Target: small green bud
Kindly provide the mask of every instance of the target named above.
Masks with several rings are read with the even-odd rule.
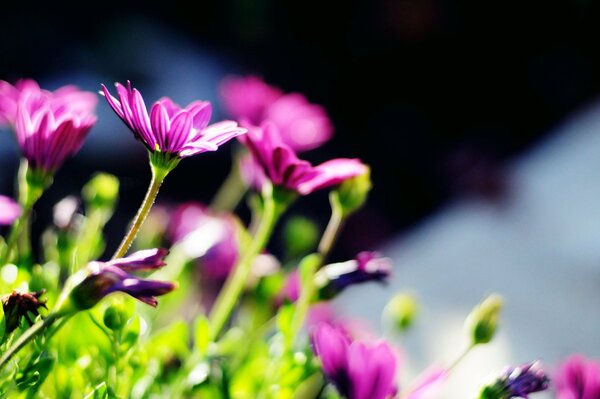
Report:
[[[392,298],[387,304],[384,309],[384,321],[393,328],[400,332],[404,332],[413,325],[415,319],[418,313],[418,304],[415,296],[409,293],[399,293]]]
[[[105,326],[111,330],[118,331],[122,329],[125,325],[128,319],[128,312],[122,304],[118,303],[113,303],[107,307],[104,313],[103,320]]]
[[[367,167],[367,172],[363,174],[344,181],[334,193],[336,193],[338,202],[346,216],[360,209],[366,201],[368,194],[372,187],[370,176],[370,169]]]
[[[288,221],[285,227],[284,238],[285,236],[285,246],[287,250],[287,254],[291,258],[302,256],[314,250],[317,244],[319,237],[319,231],[316,225],[310,219],[300,216],[295,216]]]
[[[85,185],[82,191],[82,195],[88,206],[98,208],[107,208],[112,209],[117,199],[119,190],[119,181],[115,176],[104,173],[98,173],[89,181]]]
[[[472,343],[473,345],[489,343],[492,339],[497,329],[500,312],[503,305],[503,298],[497,294],[492,294],[472,310],[466,321],[466,326],[471,336]]]

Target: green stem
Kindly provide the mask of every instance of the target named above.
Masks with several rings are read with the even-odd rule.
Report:
[[[113,361],[113,365],[112,370],[113,368],[114,379],[113,388],[114,392],[118,394],[119,383],[119,373],[120,351],[120,332],[114,331],[113,333],[112,340],[114,356]]]
[[[318,249],[318,253],[322,256],[324,261],[329,254],[338,236],[342,226],[345,219],[343,211],[341,207],[337,202],[331,201],[331,207],[332,211],[331,216],[325,231],[319,243]]]
[[[152,177],[147,193],[135,217],[131,227],[111,259],[123,257],[130,247],[138,233],[144,221],[152,207],[158,194],[160,188],[165,178],[170,170],[166,169],[160,168],[151,163]]]
[[[246,192],[247,188],[242,179],[240,171],[239,157],[235,157],[230,172],[212,200],[210,207],[213,211],[226,212],[232,212],[244,196]]]
[[[466,348],[448,367],[447,370],[449,371],[455,368],[458,364],[464,360],[464,359],[476,345],[472,344]]]
[[[41,320],[36,323],[23,333],[13,345],[4,353],[0,359],[0,370],[9,362],[11,358],[27,344],[32,340],[42,333],[45,329],[51,326],[60,316],[56,313],[50,313],[45,319]]]
[[[264,190],[269,191],[263,195],[264,203],[261,221],[254,236],[253,240],[248,249],[243,255],[221,290],[215,302],[209,318],[211,327],[211,334],[213,340],[217,338],[228,319],[243,290],[245,284],[250,273],[252,264],[256,256],[263,250],[266,245],[277,220],[286,206],[280,206],[275,199],[271,190]]]
[[[6,242],[6,246],[2,255],[0,258],[0,265],[4,265],[11,260],[11,255],[17,243],[19,237],[24,228],[28,223],[29,217],[33,209],[29,208],[27,209],[23,209],[22,213],[19,217],[13,224]]]

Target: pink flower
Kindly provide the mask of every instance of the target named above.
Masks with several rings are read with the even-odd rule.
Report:
[[[119,99],[113,97],[103,84],[102,92],[110,106],[134,134],[137,139],[141,140],[150,152],[154,153],[158,152],[182,158],[208,151],[216,151],[218,147],[233,138],[245,133],[246,129],[239,127],[235,121],[224,121],[209,125],[213,106],[208,101],[194,101],[186,107],[182,108],[167,97],[163,97],[153,104],[149,115],[141,93],[128,82],[126,87],[119,83],[115,83]]]
[[[22,79],[16,82],[14,86],[5,81],[0,81],[0,124],[4,124],[15,125],[17,116],[17,104],[20,97],[27,93],[42,93],[53,98],[53,111],[60,113],[62,109],[79,114],[93,114],[97,103],[97,96],[93,93],[79,90],[76,86],[70,85],[64,86],[52,92],[41,89],[36,81],[29,79]]]
[[[188,256],[199,259],[202,269],[203,276],[208,277],[212,281],[225,279],[234,267],[239,255],[239,248],[236,225],[232,215],[220,215],[214,214],[206,207],[201,204],[190,202],[177,207],[172,214],[168,229],[168,233],[172,241],[179,242]]]
[[[569,357],[560,367],[555,375],[556,399],[596,399],[600,398],[600,362],[586,358],[581,355],[576,354]]]
[[[74,86],[65,86],[53,92],[42,90],[33,80],[21,80],[14,86],[0,80],[0,122],[8,123],[14,128],[18,142],[24,157],[28,160],[30,167],[53,173],[58,169],[65,159],[78,151],[81,147],[87,134],[96,121],[96,117],[93,113],[97,100],[95,95],[90,92],[81,91]]]
[[[320,146],[330,139],[333,133],[333,127],[325,110],[322,106],[309,103],[305,96],[299,93],[284,94],[278,89],[267,84],[261,79],[255,76],[231,77],[224,80],[221,86],[221,94],[225,107],[232,116],[239,120],[244,121],[243,125],[259,125],[268,119],[277,126],[279,135],[283,142],[296,151],[303,151],[312,149]]]
[[[320,189],[329,187],[339,184],[348,179],[368,172],[368,168],[360,160],[343,158],[331,160],[314,167],[308,161],[300,160],[292,149],[282,141],[278,135],[276,126],[268,122],[258,127],[251,127],[246,135],[239,139],[250,151],[253,156],[255,170],[244,174],[255,176],[255,181],[264,183],[266,178],[274,185],[295,191],[302,195],[306,195]]]
[[[389,345],[384,342],[369,344],[359,341],[353,341],[342,331],[337,328],[323,322],[317,326],[311,335],[311,339],[314,353],[320,358],[323,372],[329,381],[336,387],[340,394],[349,399],[385,399],[396,394],[395,376],[397,365],[397,361],[393,351]]]
[[[15,201],[8,197],[0,195],[0,225],[10,225],[20,216],[22,211],[21,208]]]

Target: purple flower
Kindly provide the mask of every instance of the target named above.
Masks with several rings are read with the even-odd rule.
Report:
[[[116,291],[124,292],[145,303],[154,307],[158,304],[155,296],[163,295],[176,288],[175,283],[142,279],[131,273],[138,271],[147,271],[157,269],[165,265],[163,259],[169,252],[165,249],[150,249],[136,252],[127,257],[115,259],[107,262],[94,261],[89,263],[86,268],[74,276],[75,284],[70,295],[77,309],[84,310],[92,307],[105,296]]]
[[[80,149],[87,134],[96,121],[96,117],[93,113],[97,100],[93,93],[81,91],[74,86],[65,86],[53,92],[42,90],[33,80],[22,80],[13,86],[6,82],[0,80],[0,123],[7,123],[12,126],[15,131],[18,143],[24,156],[28,161],[31,169],[54,173],[67,157],[71,156]]]
[[[188,256],[199,259],[201,264],[203,276],[219,280],[225,279],[233,268],[239,256],[239,248],[236,225],[232,215],[224,214],[214,214],[206,207],[198,203],[191,202],[177,207],[171,215],[170,222],[168,228],[168,234],[173,242],[177,242],[181,245]]]
[[[488,385],[484,386],[480,393],[479,398],[486,399],[496,398],[497,399],[528,398],[529,394],[546,390],[549,386],[550,380],[546,373],[541,368],[539,362],[531,362],[516,367],[512,366],[508,367],[502,372],[501,376]]]
[[[555,375],[556,399],[596,399],[600,398],[600,362],[586,358],[581,355],[576,354],[569,357],[560,367]]]
[[[311,336],[313,351],[320,358],[323,372],[329,381],[336,387],[340,394],[349,399],[384,399],[394,395],[396,391],[395,377],[397,364],[396,358],[388,343],[382,342],[371,345],[358,341],[352,341],[343,331],[323,322],[317,326]]]
[[[261,79],[255,76],[231,77],[224,80],[221,86],[221,94],[225,107],[232,116],[239,120],[244,121],[243,125],[259,125],[268,119],[277,126],[281,140],[295,150],[300,152],[318,147],[330,139],[333,133],[333,127],[327,114],[322,106],[309,103],[305,96],[299,93],[285,94],[278,89],[267,84]]]
[[[378,254],[374,252],[362,252],[357,255],[356,259],[340,263],[328,264],[318,271],[316,275],[316,283],[319,288],[320,298],[331,298],[338,294],[349,286],[371,281],[384,282],[391,275],[392,269],[391,259],[378,257]]]
[[[0,195],[0,225],[10,225],[21,215],[22,209],[15,201],[8,197]]]
[[[245,136],[239,138],[250,151],[254,159],[253,167],[257,169],[246,174],[253,175],[256,182],[264,182],[266,178],[274,185],[294,191],[302,195],[306,195],[320,189],[329,187],[339,184],[348,179],[368,172],[368,167],[359,160],[342,158],[328,161],[313,167],[309,162],[299,159],[294,151],[279,138],[274,124],[266,122],[260,127],[251,127]],[[250,167],[246,162],[245,167]]]
[[[102,92],[110,106],[134,134],[137,139],[141,140],[151,153],[165,153],[178,158],[182,158],[208,151],[216,151],[218,147],[233,138],[246,132],[246,129],[240,128],[234,121],[224,121],[209,125],[213,106],[208,101],[194,101],[186,107],[182,108],[167,97],[163,97],[153,104],[149,115],[141,93],[128,82],[126,87],[119,83],[115,84],[119,99],[112,96],[106,87],[102,84]]]

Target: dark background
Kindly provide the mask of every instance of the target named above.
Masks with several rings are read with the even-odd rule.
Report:
[[[598,3],[590,1],[466,1],[422,0],[324,1],[228,0],[209,2],[128,3],[112,1],[38,6],[24,2],[5,4],[0,29],[0,78],[11,81],[21,77],[33,77],[50,89],[72,81],[89,90],[99,90],[99,84],[131,79],[146,97],[147,105],[163,94],[183,103],[197,98],[217,101],[216,88],[219,78],[230,73],[254,73],[287,91],[298,91],[327,108],[337,130],[332,142],[304,156],[315,163],[337,156],[359,157],[372,166],[374,185],[370,203],[348,226],[339,250],[351,252],[373,246],[412,225],[455,196],[475,195],[500,203],[510,196],[510,182],[503,176],[502,163],[530,147],[568,114],[594,97],[600,86],[599,60],[600,16]],[[99,106],[100,121],[81,154],[64,166],[42,204],[39,214],[64,195],[75,194],[93,171],[99,168],[116,174],[122,179],[121,208],[109,227],[113,246],[143,196],[149,174],[142,150],[101,99]],[[168,180],[160,197],[164,201],[209,200],[229,169],[228,148],[217,153],[185,159]],[[325,193],[301,202],[310,215],[326,222],[327,212]],[[4,155],[2,193],[12,189],[6,176],[16,169],[16,158]]]

